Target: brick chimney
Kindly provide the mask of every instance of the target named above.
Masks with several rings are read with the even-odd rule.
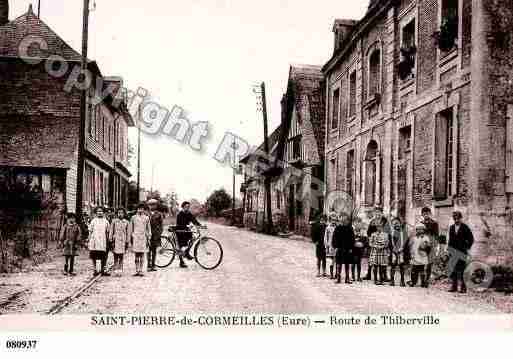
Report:
[[[0,26],[2,26],[8,23],[9,21],[9,1],[7,0],[0,0]]]
[[[343,43],[348,37],[357,23],[357,20],[337,19],[334,23],[333,27],[334,39],[334,52],[338,51],[342,46]]]

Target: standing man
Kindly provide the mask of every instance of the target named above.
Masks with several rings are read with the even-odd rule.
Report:
[[[439,226],[437,222],[431,217],[432,215],[431,209],[429,207],[425,207],[421,209],[422,223],[425,227],[426,234],[429,238],[429,244],[431,249],[428,255],[428,263],[426,266],[426,278],[425,285],[429,285],[430,279],[431,277],[433,264],[438,254],[439,250],[439,239],[438,241],[439,233]]]
[[[188,244],[192,237],[192,233],[188,227],[191,223],[197,226],[201,226],[201,225],[190,211],[190,202],[186,201],[182,203],[182,208],[177,215],[176,224],[176,233],[180,250],[179,252],[180,268],[188,268],[183,259],[183,257],[189,260],[193,259],[189,252]]]
[[[463,275],[468,261],[468,254],[474,242],[474,238],[471,229],[462,221],[463,219],[462,213],[454,210],[453,215],[454,224],[450,226],[449,233],[449,247],[448,249],[451,256],[450,264],[454,266],[453,268],[449,268],[452,281],[452,285],[449,292],[456,292],[458,289],[458,281],[461,281],[460,293],[466,293],[467,289],[465,284]]]
[[[321,277],[321,268],[322,270],[322,276],[326,278],[326,249],[324,243],[324,236],[326,228],[326,223],[327,219],[325,215],[319,214],[317,218],[311,223],[311,237],[312,241],[315,245],[316,250],[317,266],[317,277]]]
[[[149,250],[147,254],[147,259],[148,263],[147,270],[150,271],[156,271],[156,267],[155,264],[157,248],[160,246],[163,229],[163,218],[162,214],[158,211],[158,207],[159,201],[156,199],[150,199],[148,202],[150,213],[151,239],[149,245]]]

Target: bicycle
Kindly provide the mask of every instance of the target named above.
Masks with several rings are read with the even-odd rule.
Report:
[[[201,229],[206,229],[206,227],[192,227],[192,230],[179,230],[174,226],[169,226],[168,231],[171,235],[162,235],[161,240],[161,245],[157,251],[156,266],[160,268],[166,268],[173,262],[177,254],[182,256],[193,248],[193,257],[197,264],[204,269],[208,270],[212,270],[218,267],[222,261],[223,257],[223,250],[221,244],[214,238],[206,236],[201,236]],[[178,245],[177,233],[192,233],[192,237],[189,241],[186,251],[182,251]]]

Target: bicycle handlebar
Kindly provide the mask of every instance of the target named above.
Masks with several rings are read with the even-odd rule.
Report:
[[[191,230],[183,230],[175,229],[171,228],[174,226],[170,226],[169,228],[168,226],[168,231],[178,233],[189,233],[194,232]],[[195,228],[198,228],[206,231],[207,227],[206,225],[202,225],[200,226],[195,226]]]

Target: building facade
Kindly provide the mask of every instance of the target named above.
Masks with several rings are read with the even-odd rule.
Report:
[[[324,124],[324,88],[321,67],[308,65],[292,65],[289,70],[287,89],[282,101],[282,118],[280,126],[269,136],[271,160],[272,165],[267,170],[263,162],[263,144],[258,148],[255,154],[241,161],[246,167],[245,222],[248,227],[261,228],[265,219],[265,190],[264,181],[266,176],[270,176],[271,186],[271,206],[273,222],[278,231],[308,235],[310,228],[309,222],[323,207]]]
[[[327,191],[343,190],[352,196],[363,214],[375,206],[383,207],[385,213],[400,217],[413,226],[420,217],[420,208],[429,206],[445,231],[449,227],[452,210],[461,210],[474,232],[477,241],[474,252],[484,258],[509,257],[513,249],[509,243],[511,230],[512,158],[512,145],[508,139],[511,132],[512,98],[513,38],[508,30],[513,23],[513,3],[508,1],[448,0],[371,0],[366,15],[360,20],[336,20],[334,26],[335,44],[333,56],[323,68],[326,81],[326,174]]]
[[[44,196],[57,204],[55,215],[65,211],[76,212],[78,146],[80,115],[80,92],[75,88],[68,88],[68,81],[73,70],[80,65],[81,56],[69,46],[49,27],[35,15],[30,7],[27,13],[12,21],[0,18],[0,177],[13,176],[19,181],[27,182]],[[86,123],[86,160],[84,174],[84,208],[87,213],[95,206],[126,206],[129,173],[128,168],[128,127],[135,125],[127,110],[121,79],[104,77],[95,62],[90,61],[89,69],[94,76],[104,81],[92,81],[116,89],[101,101],[93,101],[97,88],[91,89],[88,100]],[[23,53],[23,44],[30,44]]]

